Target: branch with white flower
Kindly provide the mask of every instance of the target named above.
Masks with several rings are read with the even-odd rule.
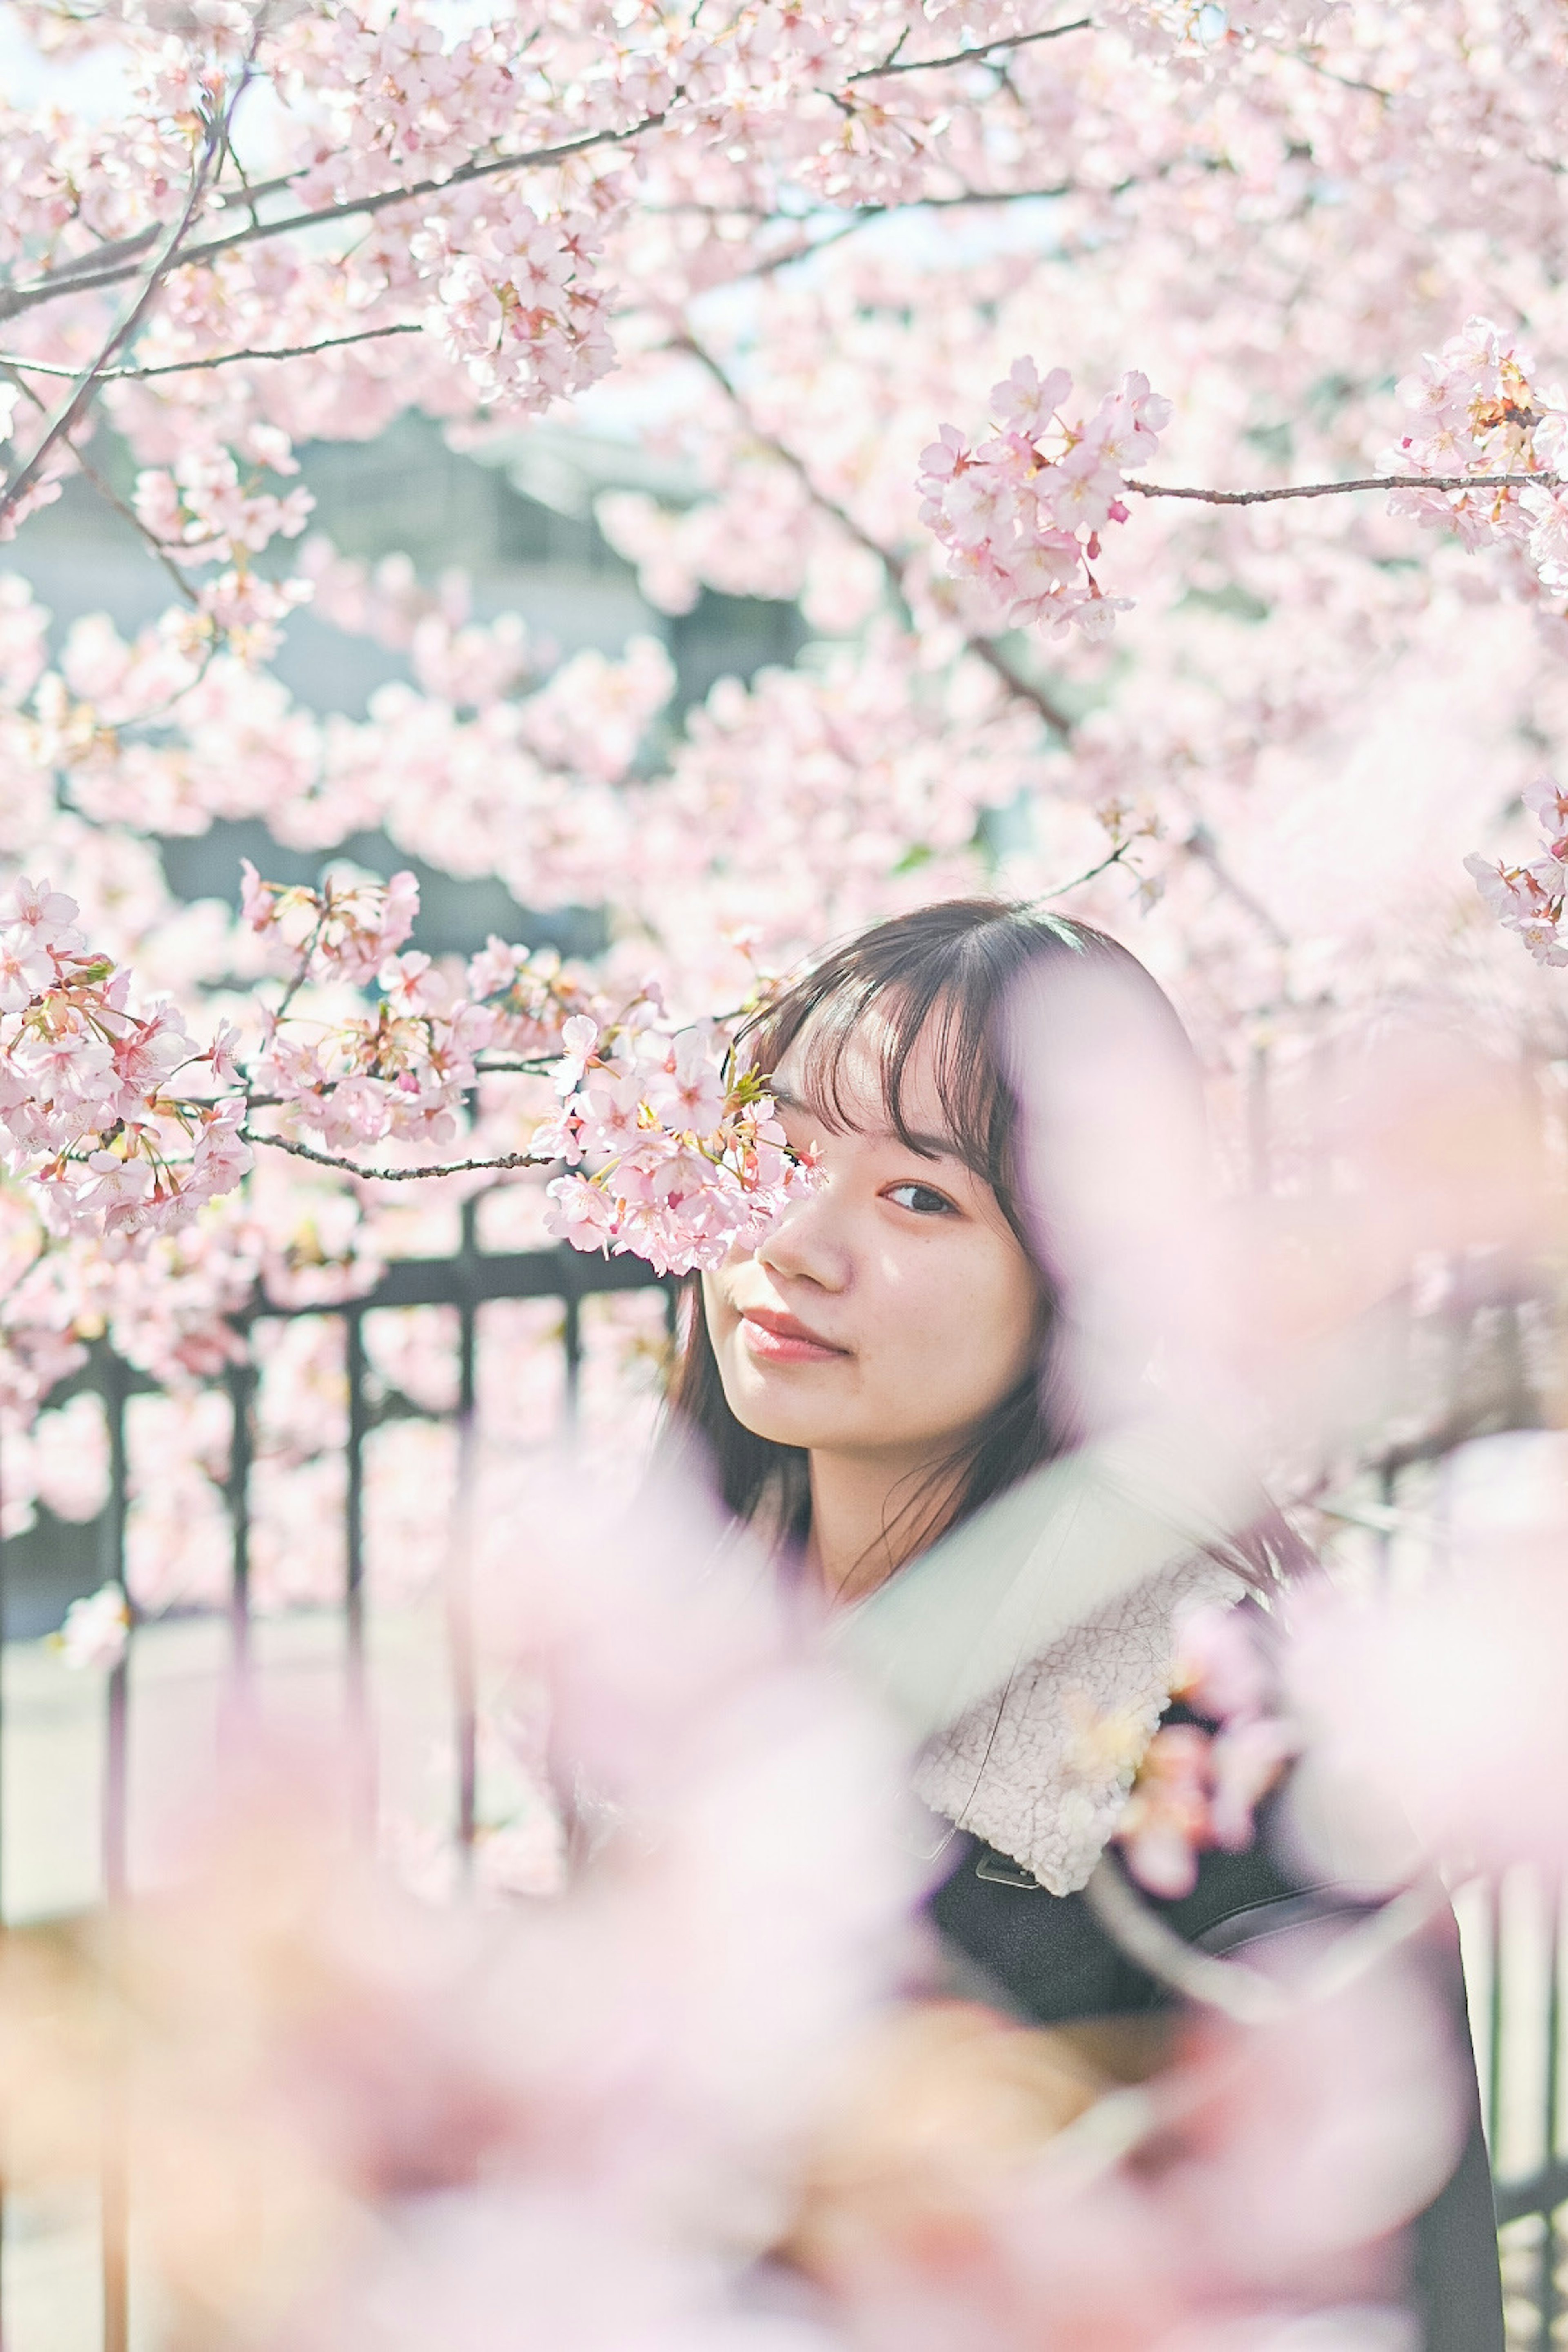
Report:
[[[251,929],[277,945],[287,980],[253,1062],[241,1064],[237,1034],[226,1025],[201,1049],[172,1005],[130,1010],[130,975],[85,945],[69,897],[23,878],[0,901],[0,1129],[9,1139],[5,1163],[29,1184],[57,1230],[100,1233],[128,1243],[187,1223],[204,1202],[238,1185],[263,1146],[371,1182],[566,1166],[549,1187],[551,1229],[578,1248],[636,1253],[665,1273],[715,1264],[738,1237],[760,1234],[811,1176],[787,1141],[763,1078],[734,1063],[734,1022],[673,1023],[654,992],[616,1010],[553,956],[491,940],[458,977],[405,945],[418,909],[417,884],[406,872],[384,884],[329,879],[320,890],[266,883],[247,865],[243,912]],[[538,1123],[525,1150],[376,1168],[357,1155],[385,1142],[419,1153],[452,1142],[483,1079],[552,1077],[560,1107]],[[342,994],[374,986],[369,1007],[344,1012]],[[200,1069],[214,1092],[196,1096],[175,1081]]]

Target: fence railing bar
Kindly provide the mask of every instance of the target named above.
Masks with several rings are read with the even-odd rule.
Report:
[[[1494,2182],[1494,2200],[1500,2227],[1527,2217],[1550,2217],[1557,2208],[1568,2203],[1568,2158],[1559,2157],[1536,2171],[1518,2180],[1501,2180]]]
[[[248,1675],[250,1654],[250,1477],[254,1449],[254,1422],[255,1369],[248,1358],[227,1366],[226,1381],[231,1409],[231,1442],[226,1499],[230,1515],[232,1554],[230,1612],[231,1660],[237,1681],[243,1683]]]
[[[469,1280],[475,1298],[556,1298],[577,1301],[591,1296],[659,1286],[663,1281],[644,1260],[630,1256],[605,1258],[564,1246],[514,1253],[473,1253]],[[394,1261],[372,1287],[339,1311],[364,1314],[384,1308],[452,1304],[455,1260],[448,1259],[409,1258]],[[251,1310],[258,1318],[286,1320],[325,1312],[320,1301],[297,1305],[277,1305],[263,1298]]]
[[[129,2352],[129,2159],[124,2080],[110,2059],[105,2088],[104,2149],[100,2186],[100,2231],[103,2352]],[[102,1831],[103,1882],[111,1921],[124,1902],[129,1884],[129,1680],[134,1619],[127,1594],[125,1602],[132,1622],[122,1654],[107,1678]],[[127,1383],[125,1369],[112,1352],[105,1352],[102,1367],[102,1390],[108,1423],[110,1479],[109,1503],[102,1522],[104,1581],[126,1593],[125,1552],[128,1488],[125,1414]]]
[[[1503,2019],[1502,1942],[1500,1886],[1489,1880],[1485,1888],[1486,1940],[1488,1969],[1488,2075],[1486,2090],[1486,2130],[1488,2145],[1495,2167],[1500,2133],[1503,2063],[1502,2039]]]
[[[574,1294],[564,1297],[563,1335],[564,1381],[563,1405],[565,1422],[569,1429],[575,1425],[579,1411],[583,1349],[579,1297]]]
[[[3,1433],[0,1433],[0,1936],[4,1935],[5,1924],[5,1855],[4,1811],[5,1792],[5,1673],[6,1629],[6,1546],[4,1529],[5,1465]],[[6,2310],[6,2192],[4,2176],[0,2174],[0,2352],[5,2352],[7,2331]]]
[[[364,1703],[364,1604],[363,1448],[367,1427],[366,1366],[363,1334],[363,1308],[357,1306],[343,1314],[348,1403],[345,1510],[345,1624],[349,1698],[356,1716],[363,1717]]]
[[[476,1397],[477,1311],[473,1297],[465,1295],[459,1307],[458,1373],[454,1506],[451,1518],[447,1579],[447,1627],[457,1757],[457,1837],[460,1866],[466,1874],[470,1872],[477,1829],[478,1787],[478,1704],[476,1645],[473,1615],[473,1493],[477,1438]],[[465,1203],[465,1257],[471,1239],[471,1206]]]
[[[1548,2165],[1558,2156],[1560,2045],[1561,2038],[1561,1937],[1563,1886],[1553,1879],[1547,1886],[1547,2007],[1544,2075],[1543,2150]],[[1543,2226],[1540,2253],[1537,2352],[1552,2352],[1555,2341],[1558,2304],[1557,2272],[1560,2235],[1554,2212],[1549,2207],[1543,2210]]]

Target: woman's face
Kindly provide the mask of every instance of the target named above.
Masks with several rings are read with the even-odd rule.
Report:
[[[703,1284],[707,1320],[727,1400],[741,1423],[765,1439],[816,1451],[873,1456],[910,1470],[941,1459],[982,1423],[1029,1370],[1036,1351],[1039,1294],[1035,1272],[987,1184],[946,1147],[930,1043],[922,1038],[906,1069],[903,1106],[908,1129],[931,1143],[930,1154],[911,1150],[888,1128],[879,1079],[882,1030],[873,1016],[847,1047],[840,1084],[848,1127],[830,1129],[800,1098],[801,1054],[792,1048],[775,1072],[774,1088],[791,1143],[817,1150],[822,1179],[754,1251],[738,1251]]]

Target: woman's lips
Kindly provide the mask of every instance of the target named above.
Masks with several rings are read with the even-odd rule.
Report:
[[[771,1310],[742,1309],[741,1331],[752,1353],[764,1360],[779,1363],[824,1362],[844,1359],[849,1351],[824,1340],[793,1317]]]

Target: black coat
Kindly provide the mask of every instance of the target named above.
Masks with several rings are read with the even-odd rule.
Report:
[[[1044,2025],[1093,2017],[1149,2013],[1169,2005],[1173,1997],[1115,1946],[1081,1894],[1054,1896],[973,1835],[954,1833],[952,1867],[927,1906],[944,1946],[1014,2013]],[[1468,2061],[1469,2133],[1460,2160],[1448,2183],[1410,2231],[1410,2301],[1424,2327],[1426,2352],[1502,2352],[1504,2338],[1494,2211],[1456,1934],[1450,1918],[1427,1934],[1428,1954],[1453,2009],[1457,2041]],[[1235,1950],[1281,1916],[1278,1906],[1299,1907],[1302,1891],[1276,1867],[1263,1836],[1245,1853],[1205,1853],[1193,1894],[1154,1906],[1187,1940]]]

